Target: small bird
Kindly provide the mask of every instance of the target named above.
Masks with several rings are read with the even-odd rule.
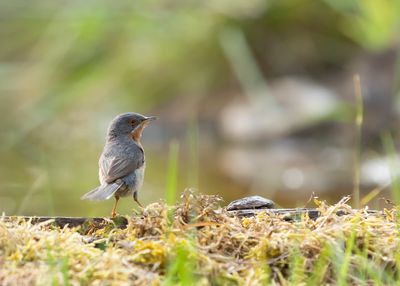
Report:
[[[117,116],[111,122],[108,128],[105,145],[99,160],[99,180],[101,185],[95,189],[87,193],[80,198],[83,200],[88,200],[97,201],[106,200],[114,196],[115,198],[115,203],[111,213],[112,218],[116,216],[116,209],[119,198],[131,195],[141,208],[142,206],[138,200],[138,192],[143,183],[145,168],[145,157],[144,150],[140,142],[143,130],[151,122],[157,118],[153,116],[147,117],[137,113],[129,112]]]

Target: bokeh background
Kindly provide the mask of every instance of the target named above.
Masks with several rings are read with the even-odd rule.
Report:
[[[109,215],[112,201],[97,203],[79,201],[80,196],[97,185],[97,161],[102,149],[108,122],[117,114],[128,111],[158,116],[160,120],[145,130],[143,141],[147,156],[147,174],[140,198],[145,205],[164,198],[170,141],[179,142],[178,192],[192,186],[204,193],[221,195],[227,202],[244,196],[256,194],[271,198],[284,207],[305,206],[312,193],[331,202],[353,192],[354,169],[360,171],[362,198],[379,186],[387,186],[396,171],[396,160],[389,160],[390,146],[399,142],[399,29],[400,1],[382,0],[295,0],[113,1],[1,1],[0,6],[0,211],[7,214],[64,215]],[[355,97],[353,78],[355,74],[360,75],[364,109],[361,144],[357,144],[357,134],[355,124]],[[372,207],[384,207],[382,197],[391,199],[390,188],[381,188],[370,203]],[[129,198],[120,204],[120,213],[128,213],[135,205]],[[354,155],[361,152],[359,166],[355,168]]]

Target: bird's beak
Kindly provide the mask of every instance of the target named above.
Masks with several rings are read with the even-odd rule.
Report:
[[[147,122],[153,121],[157,119],[157,117],[153,116],[149,116],[145,118],[144,121]]]
[[[157,119],[157,117],[153,116],[150,116],[143,118],[140,122],[132,132],[132,137],[135,141],[139,142],[141,135],[143,131],[151,121],[153,121]]]
[[[145,117],[140,123],[139,126],[143,126],[143,128],[147,126],[150,122],[155,120],[158,118],[154,116],[147,116],[149,117]]]

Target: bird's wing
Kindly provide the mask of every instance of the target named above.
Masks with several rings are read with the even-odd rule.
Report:
[[[133,172],[144,164],[144,157],[142,152],[141,152],[135,156],[128,156],[124,157],[116,156],[110,156],[102,155],[99,161],[100,172],[103,178],[106,183],[111,183],[118,179],[122,178],[128,175]]]

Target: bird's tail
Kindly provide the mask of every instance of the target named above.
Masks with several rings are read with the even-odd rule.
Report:
[[[112,184],[108,184],[102,185],[95,189],[87,193],[81,197],[81,200],[88,200],[97,201],[106,200],[112,197],[115,193],[122,185],[123,184],[119,184],[113,183]]]

